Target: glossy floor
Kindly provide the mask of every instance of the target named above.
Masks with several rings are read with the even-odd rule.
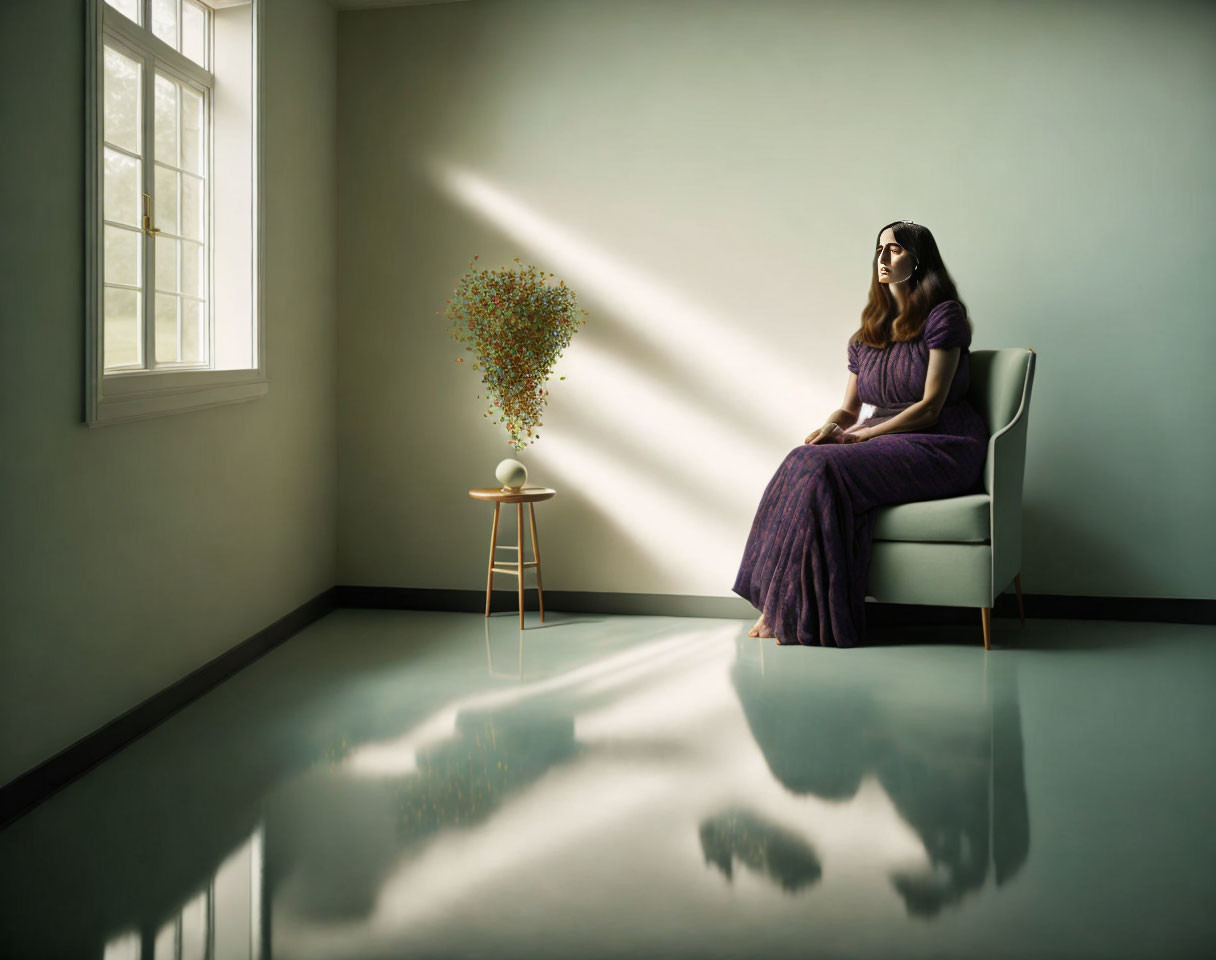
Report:
[[[920,628],[856,650],[775,647],[739,621],[549,613],[543,628],[532,613],[522,634],[515,616],[342,609],[319,621],[158,727],[0,833],[0,956],[96,958],[649,957],[1198,958],[1216,946],[1216,632],[1211,627],[1066,621],[998,622],[988,655],[976,630]]]

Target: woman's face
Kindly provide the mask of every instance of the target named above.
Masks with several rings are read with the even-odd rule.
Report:
[[[901,246],[895,238],[893,228],[888,227],[881,234],[876,254],[879,281],[886,283],[897,283],[909,280],[915,268],[915,257]]]

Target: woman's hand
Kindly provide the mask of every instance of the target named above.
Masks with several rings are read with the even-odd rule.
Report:
[[[872,438],[875,434],[871,432],[868,428],[862,428],[855,431],[842,431],[836,439],[839,443],[852,443],[861,442]]]
[[[831,442],[835,442],[843,433],[838,424],[830,421],[808,435],[804,441],[804,444],[808,443],[813,444]]]

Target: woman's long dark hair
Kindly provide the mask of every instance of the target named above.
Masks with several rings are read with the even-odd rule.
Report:
[[[905,220],[885,224],[879,231],[876,239],[869,299],[861,315],[861,326],[850,339],[878,348],[886,347],[890,342],[912,340],[921,334],[928,314],[938,304],[949,299],[960,302],[955,285],[943,262],[933,235],[927,227]],[[893,229],[896,242],[913,256],[917,266],[912,275],[910,293],[903,311],[899,312],[898,305],[887,284],[879,282],[878,265],[879,239],[888,227]],[[963,304],[964,316],[968,312]]]

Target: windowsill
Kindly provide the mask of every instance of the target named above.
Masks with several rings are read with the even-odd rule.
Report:
[[[213,385],[267,380],[262,371],[255,369],[218,370],[210,369],[181,370],[167,369],[153,369],[106,374],[103,379],[102,398],[125,396],[158,394],[188,390],[210,389]]]
[[[142,419],[255,399],[269,393],[269,380],[262,371],[254,369],[240,370],[145,371],[106,375],[103,379],[95,416],[86,419],[90,427]]]

